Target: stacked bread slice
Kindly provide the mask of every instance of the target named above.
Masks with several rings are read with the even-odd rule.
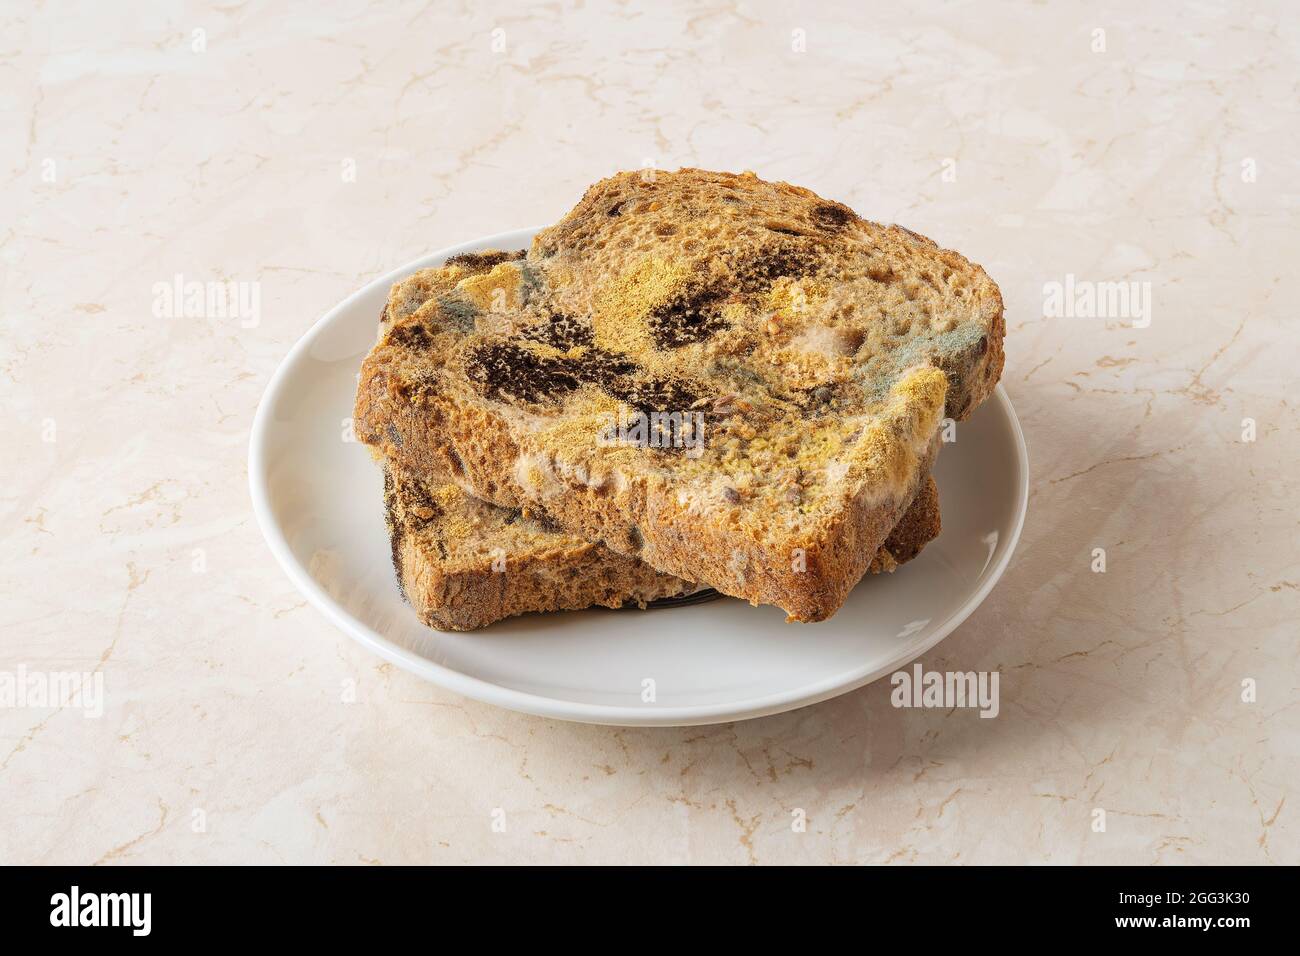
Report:
[[[716,595],[712,589],[657,571],[643,562],[562,531],[544,518],[528,515],[525,511],[494,506],[468,495],[452,481],[426,481],[395,468],[386,468],[384,483],[385,507],[395,573],[402,593],[424,623],[441,630],[470,631],[521,613],[582,609],[597,606],[609,608],[667,606]],[[939,531],[938,493],[930,478],[870,564],[870,573],[890,571],[915,556]]]
[[[1000,293],[981,268],[905,229],[872,223],[804,189],[744,175],[683,170],[646,176],[625,173],[596,184],[561,222],[539,233],[528,252],[487,252],[455,258],[395,285],[381,319],[378,342],[363,364],[355,410],[356,432],[385,462],[394,562],[405,591],[426,623],[454,629],[473,628],[521,611],[647,603],[708,589],[784,608],[792,620],[817,621],[833,615],[862,574],[904,561],[937,532],[937,504],[929,475],[943,418],[964,419],[992,392],[1001,370],[1004,328]]]

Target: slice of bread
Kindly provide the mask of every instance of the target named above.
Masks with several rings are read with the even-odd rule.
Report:
[[[792,620],[817,621],[834,614],[912,500],[937,451],[941,417],[965,418],[992,390],[1002,369],[1003,308],[997,287],[978,266],[908,230],[866,221],[805,189],[743,175],[684,170],[647,179],[629,172],[596,184],[560,223],[539,233],[526,255],[500,252],[461,256],[394,286],[376,344],[362,366],[355,418],[357,434],[407,471],[428,477],[446,473],[475,496],[505,507],[529,506],[568,532],[674,576],[710,585],[725,593],[784,608]]]
[[[500,508],[472,498],[451,482],[427,482],[395,468],[385,469],[384,496],[395,573],[401,591],[424,624],[443,630],[464,631],[480,628],[503,618],[532,611],[576,610],[593,606],[615,607],[640,606],[700,592],[701,586],[656,571],[645,563],[582,540],[520,510]],[[929,478],[869,567],[873,573],[891,570],[916,556],[940,531],[937,489]]]

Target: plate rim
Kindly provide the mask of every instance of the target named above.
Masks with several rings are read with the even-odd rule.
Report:
[[[849,672],[789,690],[726,703],[669,707],[592,704],[539,695],[506,687],[441,665],[387,639],[343,608],[322,588],[296,558],[272,512],[266,480],[267,445],[271,412],[293,366],[335,318],[373,290],[456,255],[508,243],[528,242],[544,226],[497,233],[435,251],[373,279],[327,310],[301,335],[275,369],[259,401],[249,436],[248,463],[249,487],[255,518],[268,547],[292,583],[331,623],[379,657],[445,689],[482,702],[541,717],[615,726],[686,726],[729,722],[769,716],[821,702],[857,689],[915,660],[948,636],[980,606],[1007,569],[1019,541],[1027,513],[1029,478],[1028,452],[1021,423],[1001,382],[994,388],[993,401],[1009,423],[1016,447],[1016,513],[1011,535],[981,585],[919,644],[903,646],[899,659],[861,673]]]

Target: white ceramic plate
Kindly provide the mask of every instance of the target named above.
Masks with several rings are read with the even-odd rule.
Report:
[[[436,253],[376,280],[328,312],[296,344],[274,375],[259,406],[251,435],[249,469],[253,507],[271,550],[297,587],[340,628],[382,657],[449,690],[508,708],[556,718],[621,725],[684,725],[729,721],[777,713],[843,694],[907,664],[953,631],[986,597],[1008,564],[1021,530],[1027,503],[1028,469],[1024,435],[1002,387],[943,447],[934,472],[940,493],[943,531],[919,557],[892,574],[866,577],[832,620],[814,625],[785,624],[783,611],[726,598],[701,605],[646,611],[594,610],[518,617],[469,634],[442,633],[422,626],[396,590],[383,517],[380,473],[363,445],[345,440],[360,362],[374,342],[380,312],[392,282],[457,254],[486,248],[525,249],[535,229],[497,235]],[[644,681],[654,680],[655,702],[642,702]]]

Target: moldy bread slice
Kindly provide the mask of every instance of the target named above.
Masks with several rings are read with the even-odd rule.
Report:
[[[1000,293],[981,268],[905,229],[873,223],[802,188],[743,175],[687,170],[648,177],[626,172],[594,185],[562,221],[538,234],[528,252],[461,256],[393,287],[377,343],[363,365],[355,415],[358,435],[404,469],[425,478],[448,473],[464,490],[500,506],[531,508],[571,534],[641,560],[658,570],[752,601],[779,605],[796,621],[830,617],[865,570],[915,494],[937,451],[941,417],[964,418],[991,392],[1001,371],[1004,327]],[[690,423],[670,446],[607,440],[612,422],[669,412]]]
[[[657,571],[640,561],[585,542],[519,510],[496,507],[473,498],[450,482],[427,482],[394,468],[385,470],[384,494],[393,563],[401,591],[424,623],[441,630],[474,630],[503,618],[531,611],[575,610],[592,606],[645,606],[654,600],[689,595],[699,586]],[[869,567],[872,572],[890,571],[915,556],[939,531],[938,495],[932,478],[928,480]]]

